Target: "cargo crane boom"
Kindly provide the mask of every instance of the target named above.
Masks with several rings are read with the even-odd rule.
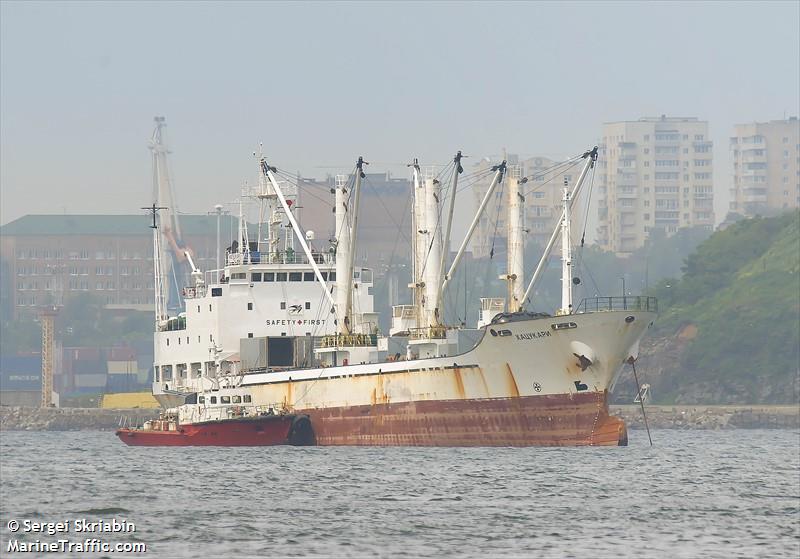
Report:
[[[158,215],[158,228],[162,237],[160,252],[165,291],[163,295],[166,309],[179,312],[183,305],[181,292],[189,283],[190,272],[186,256],[194,251],[183,242],[172,181],[167,156],[170,152],[166,144],[165,117],[158,116],[154,118],[155,128],[149,143],[152,152],[153,172],[153,199],[156,205],[166,209]]]

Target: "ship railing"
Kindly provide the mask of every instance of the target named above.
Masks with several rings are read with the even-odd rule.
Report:
[[[579,314],[596,312],[635,310],[637,311],[658,312],[658,303],[656,297],[644,296],[616,296],[614,297],[602,297],[584,298],[576,308],[575,314]]]
[[[349,347],[366,347],[377,346],[377,334],[336,334],[323,336],[315,339],[315,349],[322,348]]]
[[[430,327],[413,328],[409,328],[409,337],[412,339],[445,339],[447,335],[447,330],[445,326],[428,326]]]
[[[259,264],[309,264],[309,259],[304,252],[298,252],[290,249],[285,251],[265,252],[251,251],[245,254],[235,253],[229,253],[225,256],[227,265]],[[335,263],[335,255],[329,252],[313,251],[312,256],[315,263],[322,264]]]
[[[218,421],[230,419],[255,417],[277,415],[285,415],[288,411],[287,407],[282,403],[274,403],[261,405],[249,404],[239,404],[207,405],[201,404],[191,405],[182,410],[181,422],[193,422]]]

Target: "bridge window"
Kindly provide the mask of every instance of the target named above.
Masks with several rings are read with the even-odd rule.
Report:
[[[280,282],[284,282],[287,281],[287,273],[285,272],[280,272],[276,273],[276,281]]]
[[[265,272],[263,275],[263,281],[266,282],[274,282],[275,280],[275,273],[271,272]]]
[[[251,281],[254,282],[261,282],[262,280],[262,275],[259,271],[259,273],[255,273],[255,272],[251,274]]]
[[[217,297],[222,296],[222,288],[220,287],[213,288],[213,286],[211,292],[212,297]]]
[[[315,276],[314,272],[305,272],[303,275],[303,281],[307,281],[311,282],[315,281]]]
[[[220,398],[220,402],[223,404],[228,404],[232,401],[231,400],[230,396],[221,396]]]
[[[253,304],[252,302],[248,302],[247,305],[247,309],[249,310],[253,310]]]
[[[305,302],[305,308],[306,310],[310,310],[311,309],[311,305],[310,302]]]
[[[198,399],[198,403],[200,404],[204,404],[205,402],[205,397],[203,396],[199,396]]]
[[[232,403],[241,403],[241,396],[235,395],[233,396],[232,397]]]
[[[289,275],[289,281],[292,282],[297,282],[302,281],[302,275],[304,275],[300,272],[290,272]]]
[[[216,404],[217,402],[217,397],[215,396],[211,396],[210,399],[210,403],[212,404]]]
[[[251,403],[252,400],[251,395],[247,394],[243,396],[244,402],[245,403]]]

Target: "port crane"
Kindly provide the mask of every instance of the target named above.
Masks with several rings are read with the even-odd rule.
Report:
[[[162,237],[160,245],[160,259],[162,264],[163,286],[164,291],[161,295],[168,311],[180,312],[183,308],[183,299],[181,295],[183,288],[189,285],[189,278],[192,270],[186,256],[194,252],[186,244],[182,237],[171,174],[169,168],[167,156],[170,152],[166,144],[165,117],[157,115],[154,119],[155,127],[149,145],[152,155],[153,181],[153,199],[155,205],[165,208],[163,212],[158,213],[158,229]]]

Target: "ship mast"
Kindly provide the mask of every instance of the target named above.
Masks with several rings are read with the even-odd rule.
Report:
[[[346,311],[348,304],[348,297],[346,291],[340,287],[343,283],[347,274],[347,264],[350,257],[349,253],[351,248],[350,235],[350,229],[347,222],[348,185],[348,177],[344,175],[337,175],[335,179],[335,229],[336,263],[336,313],[338,332],[346,333],[345,325]]]
[[[554,229],[524,294],[522,300],[523,307],[527,304],[531,291],[543,272],[545,264],[560,233],[566,232],[566,240],[562,239],[562,307],[559,314],[567,314],[571,312],[572,294],[571,281],[571,249],[569,236],[570,222],[571,217],[569,207],[577,197],[589,171],[594,165],[597,159],[598,148],[595,146],[592,150],[585,152],[581,157],[587,160],[571,193],[565,186],[565,202],[560,221]]]
[[[425,282],[423,276],[425,265],[425,253],[423,249],[425,245],[426,217],[424,204],[425,200],[425,188],[422,182],[418,159],[415,158],[412,164],[413,212],[413,241],[412,245],[413,253],[413,283],[409,286],[413,289],[416,324],[419,329],[423,326],[423,303]]]
[[[165,311],[165,303],[163,279],[162,268],[162,255],[160,243],[160,235],[157,220],[158,211],[168,209],[165,207],[157,206],[155,202],[149,207],[140,208],[150,212],[152,217],[152,225],[150,226],[153,231],[153,244],[154,250],[153,254],[154,268],[154,318],[156,329],[168,318]]]
[[[571,202],[570,191],[567,178],[565,176],[562,201],[563,205],[563,216],[561,222],[561,230],[562,252],[561,256],[562,264],[562,293],[560,314],[570,314],[572,311],[572,279],[571,220]]]
[[[438,297],[440,290],[441,279],[439,266],[442,252],[442,235],[439,217],[439,204],[441,196],[441,182],[432,176],[425,176],[425,197],[426,243],[424,249],[427,255],[424,261],[425,295],[424,301],[425,317],[425,326],[434,327],[440,325]]]
[[[293,230],[312,268],[319,283],[332,307],[336,308],[336,303],[328,288],[327,283],[320,270],[296,220],[275,178],[274,173],[277,168],[269,166],[265,159],[261,158],[261,169],[270,182],[277,198],[287,216]]]
[[[523,278],[524,274],[524,208],[525,198],[520,192],[520,185],[527,182],[527,178],[521,178],[521,169],[516,166],[510,169],[507,179],[508,192],[507,217],[507,237],[508,241],[507,260],[507,274],[500,277],[508,282],[508,312],[516,312],[521,309],[524,292]]]
[[[267,226],[267,261],[272,261],[279,251],[280,235],[279,227],[282,222],[279,212],[280,205],[276,194],[270,182],[263,172],[259,172],[259,192],[257,196],[260,202],[259,209],[258,238],[257,240],[259,253],[263,254],[262,247],[263,236],[262,231],[263,224],[266,222]],[[263,157],[263,144],[260,143],[257,158],[259,165]],[[265,261],[262,255],[262,261]]]
[[[348,334],[352,333],[354,323],[352,297],[354,269],[354,263],[356,248],[358,216],[360,202],[361,182],[365,175],[362,165],[367,164],[360,155],[356,164],[353,194],[352,217],[346,242],[347,248],[347,256],[344,269],[340,272],[339,254],[337,242],[337,298],[340,302],[344,302],[344,306],[339,308],[339,333]],[[344,229],[348,228],[346,216],[342,225]],[[338,294],[344,292],[341,298]],[[346,203],[342,209],[346,210]]]

